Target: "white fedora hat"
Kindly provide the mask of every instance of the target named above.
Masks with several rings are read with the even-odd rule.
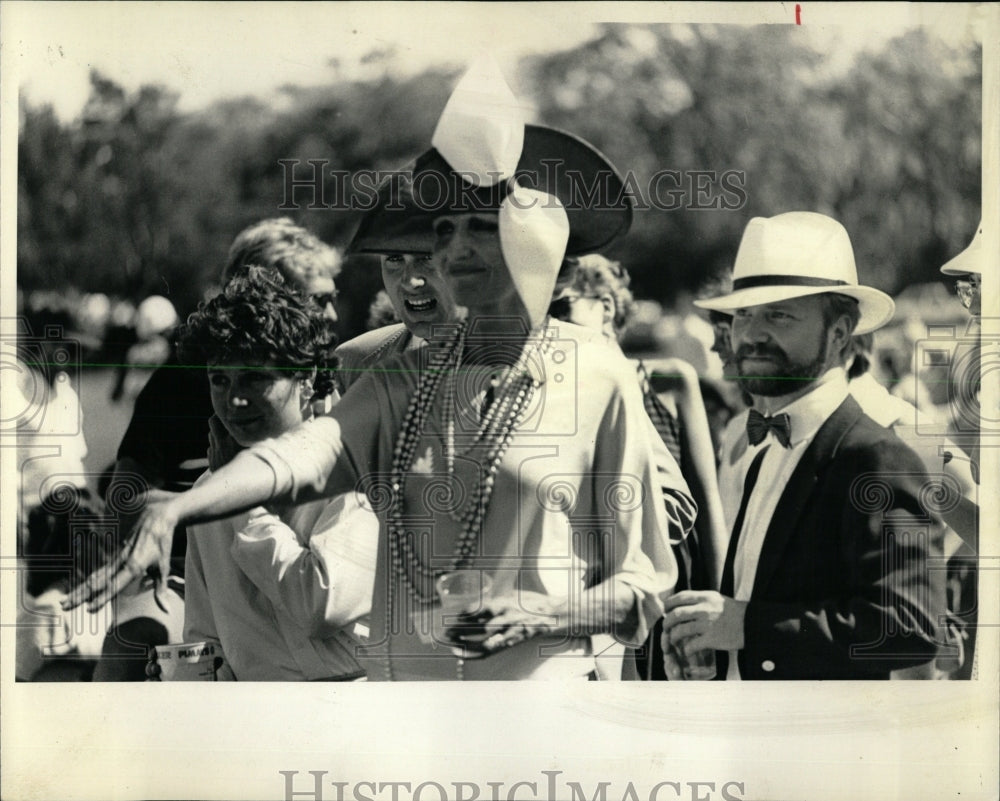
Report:
[[[823,293],[842,294],[858,300],[860,315],[854,334],[864,334],[881,327],[891,319],[895,306],[890,296],[874,288],[859,285],[853,251],[848,233],[840,223],[824,215],[811,212],[789,212],[769,218],[753,217],[745,228],[734,266],[733,291],[720,297],[695,301],[695,305],[707,309],[731,313],[738,309]]]
[[[942,266],[939,272],[949,276],[959,276],[973,273],[982,274],[982,221],[980,221],[978,228],[970,244],[962,251]]]

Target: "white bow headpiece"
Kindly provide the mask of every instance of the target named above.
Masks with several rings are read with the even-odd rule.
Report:
[[[494,59],[487,55],[475,63],[461,79],[446,105],[432,138],[432,144],[457,174],[476,186],[491,186],[514,176],[524,146],[524,124],[523,111]],[[551,293],[550,281],[561,265],[569,237],[569,222],[564,207],[556,196],[519,186],[512,180],[499,212],[499,232],[502,252],[522,298],[544,297],[547,301]]]
[[[455,171],[475,186],[491,186],[514,175],[522,152],[524,141],[524,121],[521,107],[493,58],[486,56],[474,63],[459,82],[448,101],[437,124],[431,143]]]

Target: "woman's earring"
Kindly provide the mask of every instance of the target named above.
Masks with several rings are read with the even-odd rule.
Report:
[[[613,324],[615,313],[615,304],[613,299],[604,295],[601,299],[603,310],[603,321],[604,329],[603,333],[606,339],[610,342],[616,341],[616,337],[613,330]]]
[[[600,297],[603,309],[604,322],[609,322],[613,321],[615,313],[615,304],[613,299],[607,296]]]

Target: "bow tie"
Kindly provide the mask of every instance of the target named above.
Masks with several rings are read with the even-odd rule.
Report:
[[[790,418],[788,414],[784,413],[769,417],[763,415],[755,409],[750,409],[746,426],[749,443],[756,446],[765,439],[769,431],[773,432],[774,436],[784,448],[790,448],[791,428]]]

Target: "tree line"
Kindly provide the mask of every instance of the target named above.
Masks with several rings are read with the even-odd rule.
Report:
[[[636,294],[670,306],[697,292],[730,267],[746,220],[798,208],[824,212],[842,221],[851,234],[863,280],[893,294],[910,284],[939,280],[938,266],[968,243],[981,214],[981,49],[972,45],[955,51],[919,30],[889,41],[836,70],[791,26],[608,25],[593,40],[572,49],[524,59],[510,82],[535,108],[534,120],[574,132],[599,147],[628,177],[638,203],[631,233],[606,251],[630,269]],[[426,147],[458,72],[440,67],[400,78],[390,52],[372,54],[363,77],[333,73],[327,86],[285,88],[278,103],[235,97],[190,114],[178,112],[176,91],[152,84],[129,93],[105,74],[91,73],[90,96],[79,118],[63,124],[49,107],[21,104],[18,167],[18,284],[25,289],[71,287],[139,300],[150,294],[164,294],[186,315],[216,280],[230,241],[243,226],[264,217],[286,214],[334,245],[346,246],[359,216],[346,196],[327,206],[287,194],[289,164],[302,176],[311,160],[338,174],[400,168]],[[373,258],[347,259],[341,284],[343,336],[361,331],[380,278]]]

